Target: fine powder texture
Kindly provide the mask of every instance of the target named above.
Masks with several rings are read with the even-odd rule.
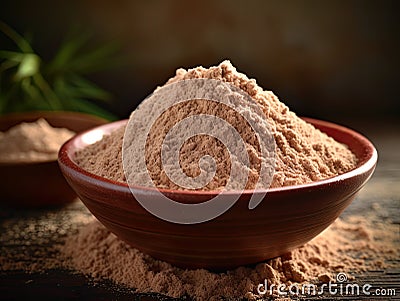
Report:
[[[53,128],[45,119],[41,118],[34,122],[18,124],[5,132],[0,132],[0,163],[35,162],[53,160],[57,159],[58,152],[63,143],[73,136],[75,133],[65,128]]]
[[[339,219],[319,236],[304,246],[289,253],[256,265],[252,267],[242,267],[222,273],[214,273],[203,269],[193,270],[186,270],[175,267],[165,262],[159,261],[131,247],[123,242],[96,221],[89,222],[86,227],[81,227],[78,233],[67,237],[65,244],[61,249],[62,254],[68,267],[88,275],[97,280],[109,279],[120,285],[131,288],[136,288],[138,292],[156,292],[175,297],[187,295],[196,300],[220,300],[224,298],[240,298],[257,299],[257,286],[267,280],[269,285],[285,284],[289,286],[295,283],[313,283],[320,284],[335,280],[335,275],[339,272],[345,272],[351,281],[353,275],[368,270],[374,270],[390,267],[390,260],[397,260],[399,255],[398,228],[395,224],[385,224],[381,222],[371,222],[363,217],[355,216],[350,216],[346,221]]]
[[[218,189],[239,190],[246,188],[254,188],[259,181],[258,188],[268,188],[273,175],[275,156],[274,137],[267,131],[268,124],[262,111],[249,95],[236,87],[217,80],[194,79],[190,81],[180,81],[159,89],[143,102],[133,114],[124,135],[123,155],[125,175],[130,185],[150,186],[154,183],[157,187],[178,189],[183,188],[191,189],[212,190]],[[255,132],[259,134],[258,139]]]
[[[308,183],[335,176],[353,169],[357,163],[356,157],[345,145],[341,144],[298,117],[270,91],[265,91],[257,85],[255,79],[250,79],[245,75],[236,71],[229,61],[224,61],[218,66],[208,68],[198,67],[190,70],[178,69],[175,76],[168,80],[167,84],[173,83],[183,80],[199,78],[220,80],[233,85],[248,93],[264,112],[271,132],[275,140],[276,145],[275,172],[272,180],[271,187],[278,187]],[[123,170],[122,161],[122,146],[124,134],[124,127],[105,137],[100,141],[77,152],[75,158],[78,164],[90,172],[120,182],[126,181]],[[206,190],[219,189],[223,187],[229,177],[230,170],[228,153],[218,143],[207,137],[195,137],[186,142],[182,149],[182,153],[191,154],[187,157],[181,157],[181,165],[184,171],[190,176],[198,176],[199,169],[196,164],[196,160],[206,154],[214,155],[221,160],[218,160],[220,168],[214,180],[202,189]],[[163,172],[160,160],[156,157],[157,151],[147,152],[149,155],[146,162],[153,181],[157,187],[179,189],[181,188],[173,184]],[[247,148],[252,164],[256,167],[260,159],[256,144]],[[169,128],[176,123],[181,116],[171,111],[171,116],[165,116],[166,123],[164,128]],[[252,168],[250,173],[247,188],[252,188],[258,177],[257,168]],[[160,146],[161,135],[153,135],[148,141],[148,146]],[[206,110],[199,110],[200,113],[211,113]],[[210,151],[207,146],[212,146],[214,150]],[[155,141],[152,137],[158,137]]]

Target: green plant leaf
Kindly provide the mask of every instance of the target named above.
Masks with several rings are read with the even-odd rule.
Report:
[[[12,51],[0,50],[0,113],[31,110],[66,110],[79,111],[100,116],[111,120],[116,119],[113,115],[94,103],[94,101],[109,101],[112,95],[87,79],[83,75],[115,66],[118,60],[113,57],[117,47],[112,43],[96,47],[89,47],[89,34],[80,32],[65,40],[50,63],[43,62],[38,54],[34,52],[27,38],[24,38],[4,23],[0,22],[0,29],[16,44],[20,51]]]
[[[116,116],[104,109],[94,104],[93,103],[83,99],[71,99],[68,101],[68,105],[66,108],[76,111],[79,111],[85,113],[93,114],[111,121],[116,120]]]
[[[40,73],[38,73],[33,76],[33,79],[35,83],[40,90],[43,95],[45,100],[49,103],[50,107],[55,110],[61,110],[63,107],[61,102],[59,98],[47,82]]]
[[[3,72],[18,65],[19,63],[15,61],[9,60],[8,60],[4,61],[4,62],[0,64],[0,78],[2,74],[3,73],[5,73]]]
[[[24,56],[20,64],[16,74],[15,77],[18,80],[28,77],[30,77],[38,73],[39,72],[40,64],[40,59],[37,55],[33,54],[24,54]]]
[[[26,96],[26,102],[32,106],[38,105],[38,103],[43,102],[44,102],[44,98],[40,91],[36,86],[32,84],[31,78],[26,78],[21,81],[21,87],[24,92],[25,92]]]
[[[69,82],[71,83],[73,87],[71,87],[79,96],[80,94],[79,98],[87,98],[96,100],[107,101],[111,100],[112,98],[111,94],[101,88],[95,84],[78,75],[79,74],[71,74],[68,78]]]
[[[94,49],[87,51],[76,56],[69,62],[67,71],[82,74],[87,74],[95,72],[113,67],[115,63],[110,57],[116,52],[117,46],[113,44],[105,44],[107,45],[100,46]]]
[[[1,31],[11,39],[19,48],[22,52],[27,53],[32,53],[34,52],[31,46],[25,38],[24,38],[9,26],[3,22],[1,20],[0,23],[0,31]]]
[[[2,59],[6,59],[10,61],[19,62],[20,62],[23,60],[24,56],[24,54],[19,52],[7,51],[2,50],[1,52],[0,50],[0,58]]]
[[[81,34],[73,38],[67,39],[63,42],[58,51],[53,59],[48,65],[48,73],[62,72],[68,70],[69,62],[76,56],[78,51],[88,42],[88,34]]]

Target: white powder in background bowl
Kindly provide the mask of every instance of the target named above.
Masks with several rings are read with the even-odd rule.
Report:
[[[49,161],[57,159],[58,152],[63,143],[75,135],[75,133],[65,128],[59,128],[51,127],[45,119],[41,118],[36,121],[28,123],[26,122],[21,123],[11,128],[5,132],[0,132],[0,163],[13,163],[32,162]]]

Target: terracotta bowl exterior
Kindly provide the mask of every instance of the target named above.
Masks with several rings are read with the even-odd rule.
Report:
[[[3,205],[22,208],[33,207],[38,207],[68,203],[77,197],[75,192],[68,184],[63,176],[57,162],[57,158],[50,161],[38,162],[4,163],[0,163],[1,203]],[[22,122],[33,122],[42,116],[51,125],[55,127],[64,127],[78,133],[106,123],[106,120],[90,115],[72,112],[28,112],[11,114],[0,117],[0,131],[5,131],[14,126]]]
[[[214,270],[222,270],[259,262],[285,253],[308,242],[329,226],[351,202],[373,173],[377,160],[377,153],[372,143],[356,132],[344,127],[323,121],[305,118],[309,122],[338,141],[347,144],[360,160],[355,169],[342,175],[309,184],[270,189],[261,203],[253,210],[248,210],[248,203],[253,192],[245,191],[233,207],[218,218],[204,223],[190,225],[176,224],[164,221],[147,212],[135,199],[126,184],[109,180],[90,173],[79,167],[74,161],[74,154],[76,150],[87,145],[82,138],[84,134],[78,135],[63,145],[59,154],[59,164],[66,179],[87,207],[101,223],[120,238],[132,246],[154,257],[184,268],[204,268]],[[216,195],[216,192],[202,192],[161,190],[170,198],[183,203],[196,203],[205,201]],[[127,119],[95,128],[106,134],[126,124]],[[140,188],[139,192],[150,197],[152,189]]]

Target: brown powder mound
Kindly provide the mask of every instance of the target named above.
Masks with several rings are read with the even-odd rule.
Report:
[[[171,181],[162,167],[161,156],[162,145],[165,137],[172,127],[183,119],[194,115],[207,114],[218,117],[229,122],[239,134],[247,147],[247,152],[250,154],[249,159],[248,179],[246,187],[248,189],[254,188],[259,178],[258,173],[261,164],[260,151],[256,135],[251,129],[246,120],[241,114],[224,104],[205,100],[192,100],[185,102],[181,102],[170,109],[159,118],[158,122],[154,124],[147,140],[146,149],[146,160],[148,171],[154,183],[157,187],[164,188],[181,189],[181,187]],[[199,161],[203,156],[208,155],[216,160],[216,174],[208,184],[201,188],[201,190],[214,190],[223,189],[226,185],[231,173],[231,165],[230,154],[228,150],[221,141],[211,136],[205,135],[197,135],[187,140],[182,146],[179,153],[180,157],[180,165],[184,173],[190,177],[195,177],[200,174]]]
[[[313,126],[298,117],[270,91],[265,91],[259,87],[254,79],[250,79],[244,74],[237,72],[229,61],[224,61],[218,66],[207,69],[200,67],[188,70],[180,69],[176,70],[176,76],[170,79],[167,83],[172,83],[181,80],[200,78],[217,79],[234,85],[249,94],[261,107],[267,117],[267,120],[276,142],[277,148],[277,155],[276,168],[273,182],[271,187],[277,187],[291,185],[302,184],[327,178],[341,174],[353,168],[356,163],[356,158],[347,147],[322,133]]]
[[[238,298],[242,297],[253,298],[257,295],[257,285],[267,280],[269,285],[285,284],[289,286],[294,283],[318,283],[332,281],[338,272],[345,272],[351,280],[351,274],[368,270],[387,267],[386,260],[399,258],[398,230],[396,225],[389,225],[378,222],[372,223],[361,217],[351,217],[348,221],[338,220],[329,228],[316,238],[304,246],[287,254],[259,264],[254,267],[242,267],[223,273],[213,273],[206,270],[186,270],[175,267],[165,262],[159,261],[132,248],[120,240],[96,221],[89,223],[86,227],[82,227],[78,234],[67,237],[66,242],[61,250],[62,256],[71,268],[89,275],[95,279],[110,279],[118,284],[132,288],[136,288],[139,292],[156,292],[175,297],[188,295],[196,300],[219,300],[223,298]],[[362,257],[358,256],[362,249]]]
[[[320,180],[335,176],[351,170],[356,166],[357,160],[354,154],[344,145],[327,136],[312,125],[299,118],[270,91],[265,91],[257,85],[255,79],[250,79],[245,75],[236,71],[229,61],[224,61],[218,66],[208,68],[198,67],[190,70],[178,69],[175,77],[168,80],[167,84],[182,80],[198,78],[215,79],[229,83],[241,89],[248,94],[259,104],[266,116],[269,128],[273,135],[277,146],[276,154],[275,173],[270,187],[277,187],[302,184]],[[122,164],[122,157],[121,153],[124,130],[120,129],[102,140],[77,152],[75,159],[83,168],[95,174],[118,181],[125,181]],[[198,158],[205,154],[205,144],[213,145],[211,141],[207,141],[205,137],[197,137],[184,144],[182,151],[191,154],[189,159],[182,158],[181,164],[185,172],[190,176],[196,176],[198,171],[197,165],[192,163]],[[170,181],[163,171],[156,151],[148,152],[147,163],[152,162],[148,167],[153,181],[159,187],[177,189],[181,188]],[[226,152],[216,144],[213,150],[208,149],[208,153],[222,159],[218,163],[224,174],[218,174],[210,184],[202,188],[206,190],[223,188],[229,174],[230,167]],[[253,144],[253,151],[248,149],[252,163],[256,168],[260,159],[257,152],[257,147]],[[258,178],[257,169],[252,167],[247,188],[251,188]],[[169,128],[178,121],[171,115],[165,128]],[[150,137],[147,145],[159,145],[159,143]],[[207,113],[207,110],[198,110],[202,113]]]
[[[110,135],[106,135],[99,141],[82,149],[75,154],[75,159],[82,168],[97,175],[120,182],[126,182],[122,162],[122,146],[125,127],[123,127],[118,129]]]

